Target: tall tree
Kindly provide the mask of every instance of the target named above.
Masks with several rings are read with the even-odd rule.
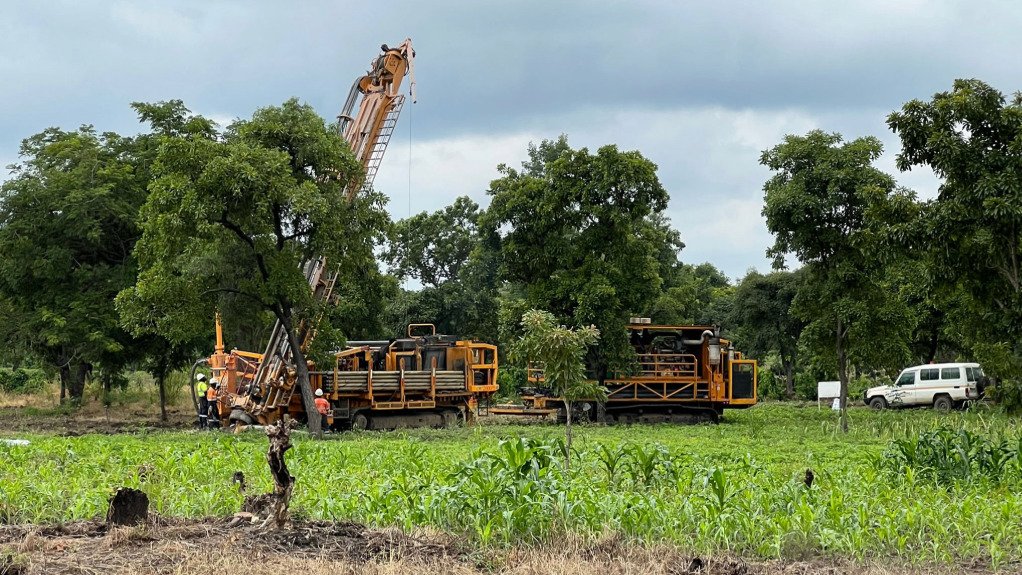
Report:
[[[908,354],[903,331],[908,329],[908,313],[903,303],[890,295],[890,286],[884,285],[885,254],[875,249],[874,237],[915,200],[912,193],[895,187],[894,179],[871,165],[882,153],[882,144],[873,136],[842,143],[842,136],[815,130],[804,136],[786,136],[784,142],[762,153],[761,162],[776,173],[765,184],[765,205],[763,214],[776,241],[767,253],[774,258],[774,268],[783,269],[786,255],[793,254],[805,267],[805,282],[793,302],[798,314],[809,322],[805,334],[820,352],[825,341],[832,352],[840,382],[841,430],[848,432],[847,403],[850,358],[873,362],[878,361],[878,354]]]
[[[746,275],[735,290],[735,305],[728,322],[740,334],[744,351],[754,357],[764,357],[773,351],[778,353],[785,376],[785,396],[790,399],[795,395],[794,381],[798,352],[798,343],[806,322],[793,311],[792,306],[802,279],[802,271],[788,272],[777,271],[764,276],[754,271]]]
[[[296,376],[306,413],[316,413],[305,356],[298,338],[299,323],[322,318],[325,303],[315,301],[301,269],[302,263],[323,255],[331,266],[350,277],[354,271],[375,265],[372,248],[378,244],[387,223],[380,195],[370,194],[350,203],[344,200],[343,187],[360,176],[360,167],[340,136],[309,107],[293,99],[278,107],[260,108],[251,119],[237,122],[221,133],[163,136],[148,199],[141,212],[143,235],[136,248],[140,269],[137,284],[119,295],[121,305],[149,311],[135,316],[138,330],[162,334],[178,342],[211,318],[218,303],[227,295],[240,296],[255,306],[269,311],[284,327],[292,350]],[[335,334],[327,314],[318,331],[318,339]],[[320,419],[309,417],[310,429],[317,434]]]
[[[112,301],[117,292],[134,280],[131,251],[138,233],[137,212],[145,197],[145,174],[133,169],[133,140],[110,133],[98,134],[91,126],[84,126],[75,132],[50,128],[22,142],[21,150],[22,162],[12,167],[11,179],[0,186],[0,297],[19,314],[20,322],[10,335],[18,342],[27,342],[36,357],[60,373],[61,384],[73,402],[81,401],[87,376],[93,366],[107,359],[122,357],[127,336],[120,326]]]
[[[492,254],[485,250],[478,224],[480,214],[479,205],[467,197],[458,197],[452,205],[432,213],[424,212],[395,223],[391,230],[389,247],[384,256],[390,266],[390,272],[400,279],[416,279],[424,285],[416,291],[406,290],[386,306],[388,318],[395,332],[401,332],[408,322],[433,322],[441,332],[470,337],[491,338],[495,329],[496,302],[495,275],[492,271]]]
[[[448,281],[457,278],[461,269],[478,243],[477,223],[479,216],[479,206],[467,196],[457,197],[453,204],[433,213],[424,212],[395,223],[391,229],[389,247],[384,256],[390,267],[390,271],[400,279],[413,278],[421,281],[423,285],[435,288]]]
[[[1008,341],[1018,354],[1022,353],[1016,343],[1022,335],[1022,94],[1016,94],[1010,102],[999,91],[980,81],[959,79],[954,82],[952,90],[935,94],[930,101],[912,100],[888,117],[888,126],[900,136],[902,148],[897,157],[898,168],[905,171],[917,166],[929,166],[942,180],[937,198],[927,205],[922,218],[923,224],[905,241],[914,248],[928,251],[933,260],[932,271],[936,283],[961,286],[975,304],[969,313],[981,320],[973,323],[977,330],[972,341]]]
[[[631,359],[624,326],[628,316],[645,308],[660,291],[661,282],[658,247],[648,240],[651,219],[665,210],[668,196],[656,175],[656,166],[637,152],[621,152],[614,146],[604,146],[593,155],[586,149],[572,150],[564,138],[530,147],[530,160],[524,163],[522,172],[501,164],[499,168],[502,177],[490,183],[491,204],[480,221],[483,236],[496,244],[499,257],[499,279],[520,286],[530,306],[548,310],[561,320],[575,325],[595,324],[603,335],[600,348],[591,358],[602,376],[611,364],[623,366]]]

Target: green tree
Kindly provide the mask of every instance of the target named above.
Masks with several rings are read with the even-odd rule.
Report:
[[[479,206],[467,196],[457,197],[452,205],[433,213],[424,212],[395,223],[391,230],[389,248],[384,256],[390,267],[390,271],[400,279],[413,278],[430,287],[437,287],[457,277],[461,269],[478,243],[477,223],[479,215]]]
[[[587,379],[584,359],[588,348],[595,345],[599,339],[600,332],[594,325],[573,329],[558,324],[552,313],[531,309],[523,315],[521,321],[523,334],[514,352],[527,362],[537,362],[543,366],[545,382],[555,394],[565,400],[566,422],[566,469],[570,467],[570,457],[572,441],[572,418],[573,402],[583,399],[605,400],[605,392],[602,386]]]
[[[575,325],[595,324],[603,335],[600,348],[591,350],[591,358],[601,377],[611,365],[625,365],[632,358],[624,327],[628,316],[646,308],[661,288],[659,246],[650,241],[653,219],[666,208],[668,196],[656,175],[656,166],[637,152],[621,152],[614,146],[604,146],[592,155],[587,149],[571,150],[563,136],[560,140],[530,147],[530,160],[524,163],[521,171],[502,165],[498,168],[502,176],[490,184],[491,205],[479,221],[483,237],[498,258],[497,279],[520,287],[530,307],[546,309],[565,322]]]
[[[11,167],[11,178],[0,186],[0,298],[17,313],[20,322],[8,332],[6,345],[25,343],[40,361],[59,373],[62,386],[73,402],[81,401],[86,379],[94,365],[122,358],[128,337],[121,327],[112,300],[118,291],[132,282],[135,274],[130,255],[138,232],[137,212],[145,197],[145,174],[134,170],[133,140],[110,133],[99,134],[89,125],[73,132],[50,128],[22,142],[20,163]]]
[[[742,349],[752,357],[765,357],[772,352],[777,352],[785,375],[785,396],[791,400],[795,395],[795,374],[798,356],[798,341],[807,322],[794,313],[792,306],[802,280],[802,271],[788,272],[779,271],[764,275],[754,271],[746,275],[735,290],[735,304],[728,322],[740,336]]]
[[[392,273],[400,280],[412,278],[422,282],[423,288],[414,291],[406,290],[388,304],[386,312],[392,331],[400,333],[409,322],[433,322],[441,332],[469,337],[492,338],[495,328],[496,292],[491,253],[485,250],[478,224],[480,213],[478,205],[467,197],[458,197],[453,204],[433,213],[424,212],[395,223],[390,234],[389,248],[384,255]]]
[[[962,313],[945,309],[962,320],[974,353],[985,356],[983,348],[997,342],[1022,358],[1022,350],[1017,343],[1022,335],[1022,95],[1017,94],[1009,101],[998,91],[979,80],[955,80],[951,91],[936,93],[930,101],[912,100],[888,117],[888,125],[901,139],[901,149],[897,157],[898,168],[905,171],[917,166],[928,166],[942,180],[937,198],[927,204],[913,234],[903,239],[912,248],[929,254],[934,284],[960,286],[962,292],[950,295]],[[1022,371],[1008,369],[998,374],[1013,379],[1022,378]],[[1020,364],[1016,361],[991,364],[989,369]]]
[[[327,312],[328,303],[315,300],[302,271],[302,264],[322,255],[343,280],[374,264],[373,247],[379,243],[387,223],[380,195],[368,194],[350,203],[344,200],[343,186],[360,176],[360,167],[340,136],[309,107],[293,99],[278,107],[260,108],[250,120],[236,122],[221,133],[164,136],[161,140],[148,199],[142,210],[142,236],[136,247],[140,268],[137,284],[119,295],[118,302],[129,311],[135,330],[162,334],[172,341],[183,341],[212,317],[219,303],[228,295],[244,298],[252,306],[270,311],[286,332],[290,344],[296,376],[306,413],[315,413],[306,360],[299,339],[299,324],[318,321],[317,340],[339,337]],[[318,434],[319,418],[309,417],[310,431]]]
[[[777,269],[783,269],[787,255],[792,254],[804,265],[805,280],[794,300],[795,311],[808,322],[804,337],[821,356],[834,358],[840,383],[841,429],[847,432],[848,360],[873,363],[894,355],[907,356],[906,332],[910,326],[906,305],[891,294],[891,286],[885,284],[886,254],[877,248],[877,236],[915,201],[911,192],[896,188],[893,178],[872,166],[883,150],[878,139],[866,136],[843,144],[841,136],[816,130],[804,136],[786,136],[784,142],[763,153],[761,162],[776,173],[765,184],[765,205],[763,213],[776,242],[768,251]]]
[[[710,263],[703,263],[698,265],[679,264],[668,272],[664,281],[664,289],[656,299],[652,301],[644,315],[652,318],[654,322],[668,324],[693,324],[722,325],[728,320],[728,311],[732,305],[734,287],[723,273]]]

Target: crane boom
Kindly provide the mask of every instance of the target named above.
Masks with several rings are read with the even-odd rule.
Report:
[[[404,76],[410,76],[410,95],[415,102],[414,53],[410,39],[406,39],[394,49],[383,44],[380,55],[372,61],[369,72],[355,80],[339,116],[338,129],[363,168],[364,177],[351,181],[343,192],[347,201],[352,201],[360,191],[369,191],[375,178],[406,98],[399,93]],[[289,369],[293,362],[290,342],[284,327],[279,320],[275,324],[263,354],[225,354],[218,318],[216,351],[209,361],[214,373],[231,370],[237,373],[239,363],[247,364],[249,380],[241,391],[238,381],[229,386],[232,418],[266,423],[275,420],[287,409],[296,383]],[[317,257],[302,264],[304,274],[317,301],[329,301],[333,294],[338,272],[328,270],[326,257]],[[302,351],[306,351],[315,335],[317,321],[304,322],[297,327]]]

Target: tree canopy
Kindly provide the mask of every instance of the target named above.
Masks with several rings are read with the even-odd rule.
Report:
[[[0,186],[0,298],[17,313],[18,322],[10,326],[9,338],[26,342],[37,359],[58,372],[72,399],[81,400],[87,374],[98,364],[112,370],[124,366],[129,338],[122,328],[112,300],[118,291],[133,282],[134,270],[131,254],[138,231],[136,214],[145,197],[145,173],[135,168],[134,141],[111,133],[98,133],[89,125],[72,132],[51,128],[25,140],[21,147],[22,162],[12,167],[12,178]]]
[[[786,136],[784,142],[763,153],[761,162],[776,173],[765,185],[764,215],[776,241],[768,251],[776,268],[784,268],[786,255],[793,254],[804,266],[804,281],[794,300],[794,311],[807,322],[806,339],[819,355],[834,357],[841,386],[841,427],[847,432],[848,358],[877,362],[879,355],[908,351],[903,331],[911,327],[907,309],[884,282],[886,263],[875,239],[891,221],[898,221],[897,214],[915,201],[912,192],[896,188],[893,178],[872,166],[883,150],[878,139],[869,136],[844,143],[841,136],[816,130],[804,136]]]
[[[605,368],[610,363],[625,363],[629,353],[624,327],[627,316],[647,307],[660,290],[662,282],[659,260],[660,246],[649,240],[655,229],[654,218],[666,209],[668,195],[656,176],[656,166],[637,152],[621,152],[614,145],[601,147],[594,155],[586,149],[572,150],[563,139],[530,147],[530,159],[520,171],[503,165],[498,168],[502,177],[492,182],[489,191],[493,201],[481,220],[481,227],[495,238],[499,255],[499,279],[519,286],[529,306],[545,309],[572,325],[595,325],[604,336],[598,361]]]
[[[222,132],[162,136],[149,196],[141,212],[143,233],[137,247],[140,269],[136,285],[122,292],[118,299],[131,326],[142,332],[153,331],[177,340],[209,324],[216,309],[227,296],[237,296],[272,313],[288,333],[307,413],[315,412],[304,356],[297,340],[298,321],[318,315],[326,308],[315,300],[302,270],[303,264],[321,255],[345,277],[374,265],[373,248],[381,240],[386,221],[380,196],[371,193],[351,203],[344,201],[343,188],[350,181],[360,177],[360,167],[339,135],[308,106],[292,99],[277,107],[261,108],[250,119],[236,122]],[[318,339],[337,339],[329,314],[319,323]],[[310,426],[315,430],[316,418],[310,418]]]

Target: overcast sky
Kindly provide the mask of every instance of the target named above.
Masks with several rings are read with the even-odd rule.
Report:
[[[949,89],[955,78],[979,78],[1008,94],[1022,88],[1022,3],[889,0],[816,2],[802,1],[693,2],[495,1],[334,2],[231,1],[4,1],[0,18],[0,164],[16,161],[20,140],[51,125],[69,129],[85,123],[126,134],[140,129],[128,103],[182,98],[193,111],[225,122],[295,96],[311,104],[326,118],[335,118],[354,78],[364,72],[382,43],[396,44],[410,36],[417,52],[418,105],[406,106],[375,186],[390,196],[393,216],[441,208],[462,194],[488,204],[485,193],[499,163],[519,164],[529,143],[567,133],[571,146],[596,148],[609,143],[639,151],[659,165],[659,177],[671,195],[669,214],[687,244],[681,258],[690,263],[709,261],[734,278],[753,268],[769,270],[764,253],[772,241],[761,216],[762,186],[770,174],[757,163],[761,151],[778,143],[784,135],[819,128],[852,138],[875,134],[886,144],[880,167],[893,173],[897,139],[886,129],[885,116],[909,100]],[[894,175],[925,198],[934,195],[938,183],[930,172]]]

